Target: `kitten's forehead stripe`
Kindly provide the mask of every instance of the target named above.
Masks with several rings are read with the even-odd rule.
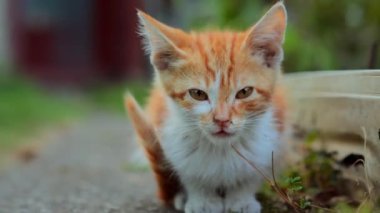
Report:
[[[234,65],[234,50],[236,38],[236,37],[235,33],[232,38],[230,50],[230,63],[227,71],[228,73],[228,78],[232,84],[233,82],[234,84],[234,79],[231,79],[232,74]]]
[[[197,35],[196,40],[197,47],[199,51],[201,56],[204,60],[204,64],[206,68],[207,75],[205,76],[208,76],[212,78],[212,80],[215,80],[215,72],[210,68],[209,64],[208,55],[206,53],[201,40],[200,36],[198,36]]]
[[[234,58],[235,56],[234,52],[235,50],[235,42],[238,34],[222,33],[209,33],[207,37],[209,42],[204,46],[208,47],[208,52],[209,56],[205,57],[212,59],[213,65],[213,72],[215,76],[220,76],[220,82],[214,79],[214,84],[218,84],[218,92],[217,98],[219,103],[226,101],[233,88],[236,84],[235,79],[233,74],[235,62]],[[205,51],[199,50],[203,52]]]
[[[233,61],[233,57],[236,55],[232,52],[235,50],[235,41],[237,40],[238,34],[234,33],[210,32],[212,33],[197,33],[192,34],[196,44],[196,47],[200,55],[203,60],[207,73],[213,78],[214,82],[216,75],[221,69],[224,74],[226,69],[228,70],[228,66],[234,62],[231,63],[231,57]],[[232,69],[229,70],[232,72]]]

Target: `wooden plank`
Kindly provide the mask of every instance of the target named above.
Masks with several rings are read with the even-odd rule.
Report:
[[[363,150],[352,150],[367,155],[368,159],[366,163],[371,169],[371,177],[376,180],[380,180],[380,140],[379,136],[380,126],[380,70],[365,70],[361,71],[332,71],[310,72],[306,73],[285,75],[284,82],[288,90],[288,95],[291,111],[291,121],[296,125],[302,129],[309,130],[316,130],[333,135],[340,134],[355,134],[363,137],[363,127],[366,133],[368,144],[368,152],[363,152]],[[359,145],[364,146],[363,139],[358,141]]]
[[[380,70],[367,70],[363,71],[326,71],[295,74],[291,74],[285,75],[285,83],[289,89],[293,92],[306,92],[304,91],[317,92],[351,93],[354,94],[367,94],[380,95]]]
[[[284,81],[288,89],[290,106],[293,111],[291,118],[293,122],[307,129],[318,129],[325,132],[348,133],[362,134],[361,126],[365,127],[369,132],[369,140],[380,143],[378,135],[378,131],[380,127],[380,70],[368,70],[366,71],[341,71],[327,72],[329,71],[287,75]]]

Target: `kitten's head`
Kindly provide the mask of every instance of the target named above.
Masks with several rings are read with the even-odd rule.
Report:
[[[141,25],[141,32],[145,39],[147,51],[161,83],[167,94],[183,112],[184,118],[189,125],[189,129],[198,128],[215,141],[230,140],[251,128],[259,116],[269,107],[277,76],[280,72],[281,63],[283,56],[282,46],[286,24],[286,11],[284,5],[280,2],[272,7],[254,26],[244,32],[214,32],[188,33],[165,25],[142,12],[138,12]]]

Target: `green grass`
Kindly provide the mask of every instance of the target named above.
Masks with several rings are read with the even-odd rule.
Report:
[[[148,83],[140,81],[134,82],[126,82],[121,84],[113,85],[107,85],[91,89],[91,90],[87,91],[87,95],[89,99],[96,107],[116,112],[120,112],[124,113],[125,111],[123,102],[123,98],[124,94],[128,91],[133,95],[140,104],[145,104],[146,98],[148,96],[150,87]]]
[[[2,74],[0,77],[0,156],[13,150],[22,144],[27,143],[31,137],[40,135],[41,130],[52,128],[56,129],[68,122],[82,118],[95,110],[100,110],[120,113],[124,113],[123,98],[124,93],[128,90],[133,94],[140,103],[144,103],[145,98],[148,93],[149,87],[147,83],[141,82],[126,83],[113,85],[106,85],[82,91],[73,92],[65,94],[54,92],[49,92],[33,83],[33,81],[13,74]]]
[[[27,138],[36,135],[43,128],[49,127],[55,124],[66,122],[79,117],[85,113],[85,108],[82,104],[67,97],[58,96],[55,94],[51,94],[27,80],[17,76],[4,74],[0,76],[0,154],[11,150],[18,146],[23,141]]]

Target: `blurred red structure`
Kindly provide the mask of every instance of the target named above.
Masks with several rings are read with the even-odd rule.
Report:
[[[136,33],[137,27],[136,9],[143,6],[140,0],[84,0],[80,1],[72,0],[8,0],[11,38],[11,44],[13,52],[13,60],[19,67],[21,71],[48,85],[72,84],[76,85],[87,84],[106,80],[113,81],[129,78],[143,76],[143,58],[139,39]]]

